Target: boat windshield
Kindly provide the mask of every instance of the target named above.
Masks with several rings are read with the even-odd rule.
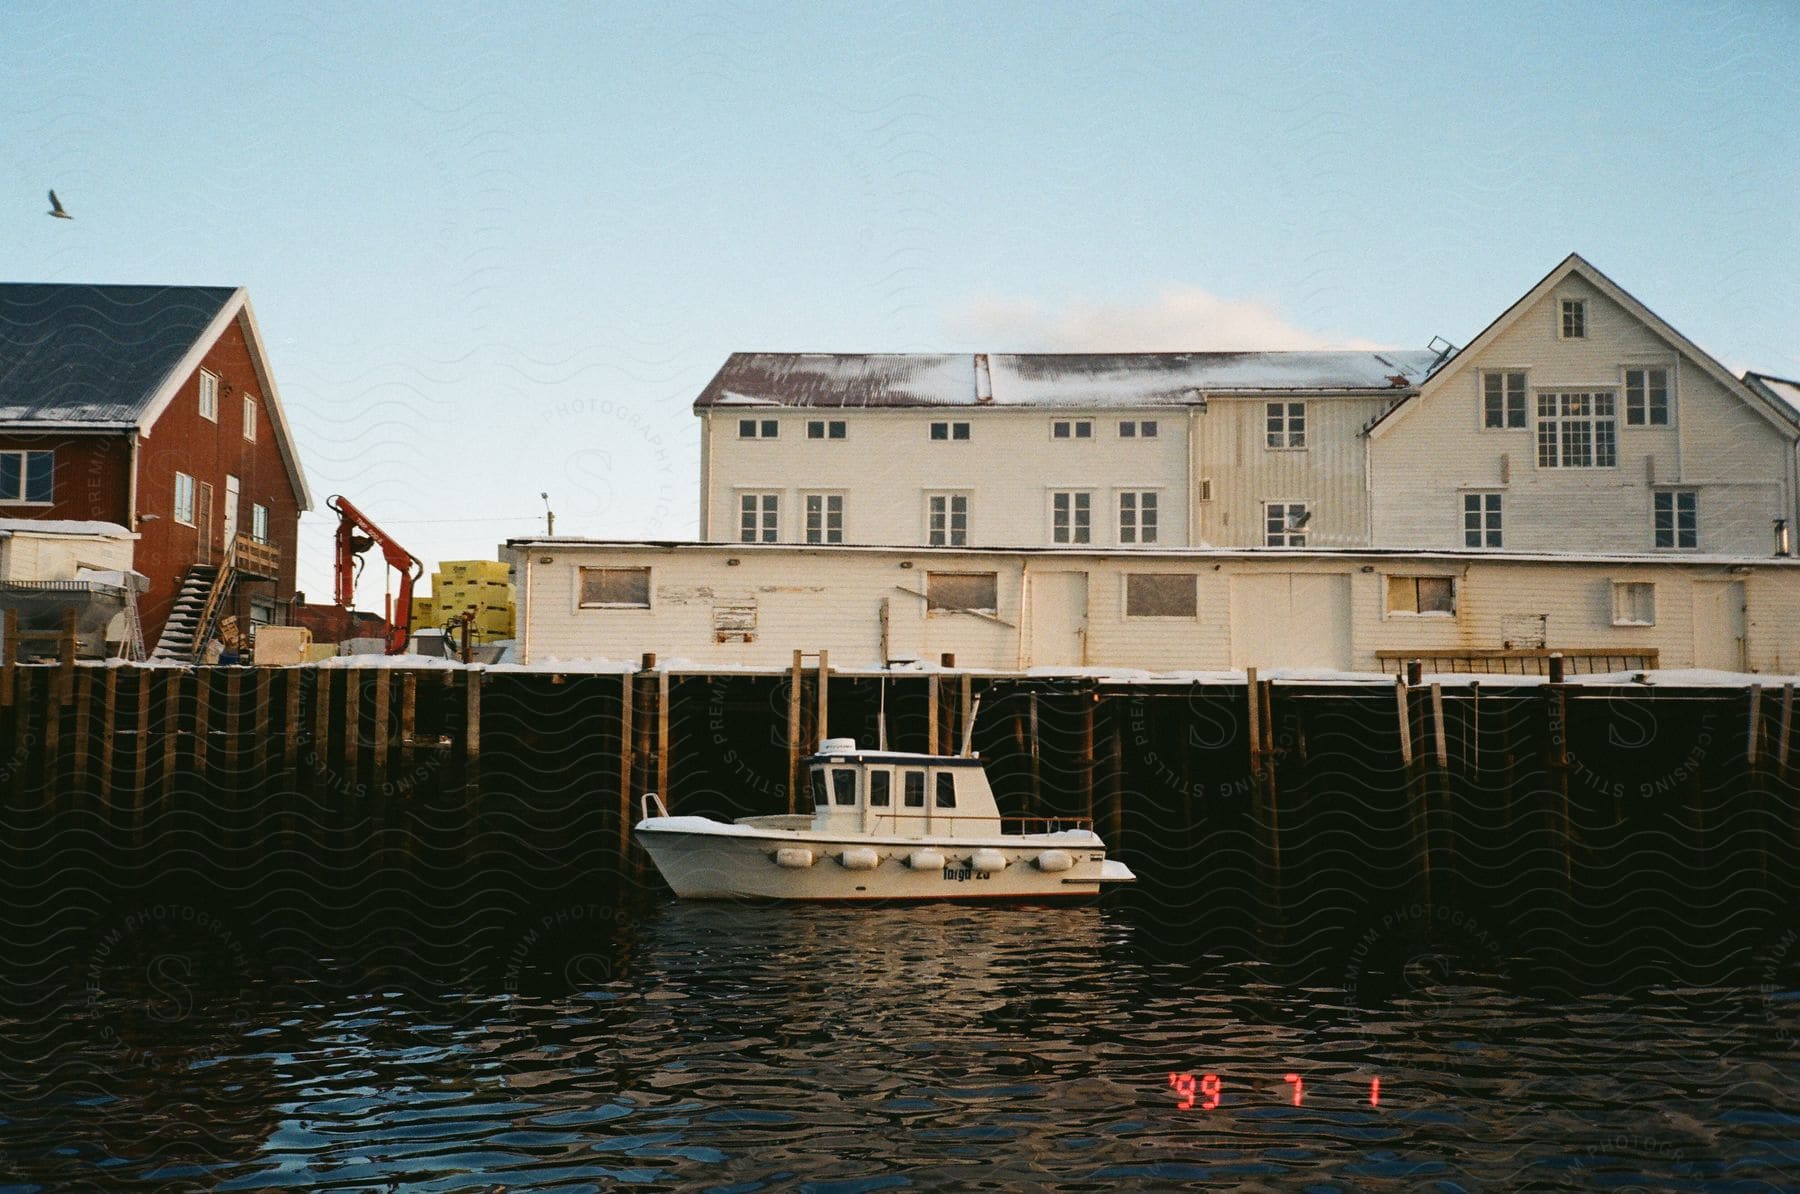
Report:
[[[833,768],[833,783],[836,804],[843,806],[853,806],[856,802],[856,774],[854,768]]]
[[[830,804],[830,793],[825,773],[823,768],[813,769],[812,776],[813,796],[815,808],[820,810],[827,809]]]

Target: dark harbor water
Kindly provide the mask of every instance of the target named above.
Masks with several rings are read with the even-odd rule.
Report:
[[[403,957],[382,978],[328,957],[269,964],[203,908],[169,906],[85,952],[76,998],[28,1024],[14,1023],[0,1142],[0,1186],[24,1191],[140,1184],[175,1189],[604,1189],[626,1184],[721,1190],[783,1189],[1221,1187],[1330,1190],[1566,1188],[1764,1190],[1800,1186],[1800,999],[1780,981],[1606,995],[1526,984],[1504,956],[1343,941],[1340,967],[1286,967],[1213,957],[1131,902],[1072,908],[738,906],[654,902],[625,914],[599,903],[550,910],[478,972],[421,982]],[[1432,920],[1425,906],[1396,917]]]

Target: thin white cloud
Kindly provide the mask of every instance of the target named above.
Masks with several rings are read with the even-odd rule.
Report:
[[[951,311],[944,321],[951,339],[973,342],[997,351],[1084,352],[1349,349],[1376,349],[1384,345],[1339,333],[1315,331],[1297,326],[1268,304],[1253,300],[1223,298],[1194,286],[1168,287],[1149,302],[1130,305],[1073,302],[1054,309],[1032,301],[993,297],[979,298]]]

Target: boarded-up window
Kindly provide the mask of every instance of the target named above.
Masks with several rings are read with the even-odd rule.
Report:
[[[1126,616],[1131,617],[1195,617],[1197,613],[1197,579],[1191,574],[1160,574],[1138,573],[1126,575]]]
[[[580,569],[580,606],[585,608],[631,607],[648,608],[650,604],[650,569],[645,567],[608,568],[585,567]]]
[[[997,572],[969,573],[930,572],[926,578],[927,610],[970,611],[993,613],[997,611]]]
[[[1613,582],[1613,610],[1612,621],[1614,625],[1655,625],[1655,585],[1650,582]]]
[[[1387,581],[1387,609],[1390,614],[1423,615],[1453,615],[1455,611],[1455,583],[1452,577],[1424,576],[1388,576]]]

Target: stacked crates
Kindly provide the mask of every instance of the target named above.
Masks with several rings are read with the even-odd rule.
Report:
[[[465,610],[473,608],[472,642],[487,643],[513,637],[516,608],[507,564],[492,560],[445,561],[432,576],[432,594],[428,597],[415,597],[410,631],[416,633],[422,629],[438,629]]]

